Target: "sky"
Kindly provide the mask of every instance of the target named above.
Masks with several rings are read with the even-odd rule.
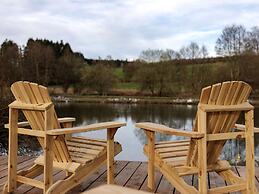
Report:
[[[242,24],[248,29],[254,26],[259,26],[259,0],[164,0],[0,0],[0,42],[2,43],[6,38],[14,41],[20,45],[25,45],[29,38],[45,38],[50,40],[68,42],[74,51],[81,52],[87,58],[104,58],[108,55],[111,55],[113,59],[125,59],[132,60],[138,58],[142,50],[151,49],[172,49],[177,50],[193,41],[207,46],[210,56],[215,56],[214,46],[217,39],[226,25],[237,24]]]

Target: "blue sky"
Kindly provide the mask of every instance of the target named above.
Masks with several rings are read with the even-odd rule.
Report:
[[[141,51],[149,48],[154,49],[164,49],[168,48],[176,50],[192,41],[206,45],[211,56],[215,55],[214,47],[216,41],[225,25],[242,24],[248,29],[253,26],[259,26],[259,1],[257,0],[193,0],[183,0],[179,1],[169,0],[53,0],[1,0],[0,5],[0,41],[2,42],[6,39],[12,39],[20,45],[24,45],[29,38],[45,38],[56,41],[62,40],[70,43],[74,51],[78,51],[84,54],[88,58],[96,58],[100,56],[103,58],[110,54],[113,58],[126,59],[137,59]]]

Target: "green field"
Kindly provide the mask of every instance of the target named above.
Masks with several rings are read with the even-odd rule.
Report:
[[[126,89],[134,90],[138,90],[139,88],[139,84],[135,82],[120,82],[122,83],[117,83],[115,88],[118,89],[123,89],[128,90]]]
[[[123,69],[121,68],[115,68],[114,73],[117,78],[121,81],[123,81],[125,77],[124,74]]]

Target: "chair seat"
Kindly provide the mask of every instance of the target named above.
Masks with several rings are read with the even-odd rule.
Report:
[[[103,139],[96,139],[84,137],[72,137],[68,139],[67,138],[66,142],[68,150],[72,160],[72,162],[75,162],[84,164],[93,160],[101,155],[106,153],[107,141]],[[118,150],[122,149],[121,148],[120,144],[117,142],[115,142],[115,151]]]
[[[190,139],[185,139],[187,140],[168,141],[163,141],[155,143],[155,155],[159,157],[161,159],[166,163],[174,167],[186,165],[187,160],[187,156],[190,143]],[[144,151],[147,156],[147,145],[144,146]]]

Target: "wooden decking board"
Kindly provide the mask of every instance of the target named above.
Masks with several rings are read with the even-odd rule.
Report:
[[[17,168],[18,170],[22,170],[27,168],[25,167],[31,166],[34,160],[34,158],[31,158],[27,160],[26,161],[20,162]],[[5,170],[1,171],[0,176],[0,180],[6,177],[8,172],[7,167]]]
[[[174,188],[167,180],[163,175],[162,178],[158,187],[156,191],[157,193],[166,194],[170,194],[174,192]]]
[[[7,169],[8,168],[7,163],[8,165],[8,161],[7,157],[1,160],[2,164],[0,164],[0,174],[2,174],[2,171]],[[27,156],[20,156],[22,157],[18,157],[18,163],[21,163],[27,160],[31,159],[31,157]],[[3,160],[4,162],[2,162]]]
[[[86,189],[90,189],[106,183],[107,179],[107,171],[104,172],[106,173],[104,173],[94,182]],[[117,162],[119,163],[115,163],[115,169],[114,174],[115,172],[115,177],[116,177],[118,173],[122,171],[122,170],[127,164],[123,162]]]
[[[147,162],[120,161],[115,161],[115,183],[119,185],[137,189],[142,190],[148,191],[147,184]],[[98,171],[94,173],[89,177],[80,185],[68,193],[70,194],[74,193],[76,194],[89,189],[97,186],[106,183],[106,165],[103,165]],[[155,183],[156,193],[178,194],[179,193],[165,178],[160,172],[156,170],[155,173]],[[0,156],[1,162],[0,166],[3,170],[0,173],[1,178],[0,179],[0,194],[4,184],[7,179],[7,156]],[[221,186],[225,186],[227,184],[214,172],[210,172],[209,175],[210,187],[213,188]],[[43,193],[40,189],[32,187],[27,185],[22,185],[24,186],[19,187],[15,194],[34,194]],[[18,160],[19,161],[18,168],[21,169],[25,169],[31,166],[33,162],[34,158],[30,157],[19,157]],[[184,178],[187,183],[191,185],[193,183],[196,188],[198,184],[197,177],[196,175],[192,181],[192,176],[185,176]],[[244,177],[245,175],[245,167],[242,166],[232,167],[239,176]],[[54,178],[54,181],[61,179],[65,177],[65,173],[56,169],[53,174]],[[259,167],[257,167],[255,173],[256,177],[256,186],[259,190]],[[42,180],[42,174],[35,179]]]
[[[147,177],[147,164],[146,162],[142,162],[141,164],[134,173],[133,175],[127,183],[126,186],[132,188],[139,190],[143,184],[145,180]]]
[[[80,186],[80,191],[84,191],[85,190],[92,184],[101,176],[106,172],[106,165],[103,165],[99,170],[94,173],[83,182]],[[116,167],[118,162],[119,162],[121,161],[116,161],[115,163],[115,167]]]
[[[162,175],[156,168],[155,171],[155,192],[156,192],[160,183],[162,179]],[[147,186],[147,178],[146,178],[140,189],[141,190],[145,191],[149,191],[149,190]]]
[[[141,162],[128,162],[128,163],[125,167],[115,178],[115,182],[116,184],[125,186],[136,170],[141,164]]]
[[[7,156],[1,156],[0,159],[0,165],[7,164],[8,160]]]
[[[239,173],[239,176],[242,177],[246,177],[246,173],[245,170],[246,170],[244,166],[237,166],[236,169]],[[259,188],[258,176],[257,178],[258,174],[258,169],[257,167],[255,171],[256,173],[256,181],[255,182],[256,188]]]
[[[183,176],[183,178],[187,184],[188,183],[190,185],[192,185],[192,176]],[[180,192],[176,190],[175,190],[174,194],[180,194]]]

